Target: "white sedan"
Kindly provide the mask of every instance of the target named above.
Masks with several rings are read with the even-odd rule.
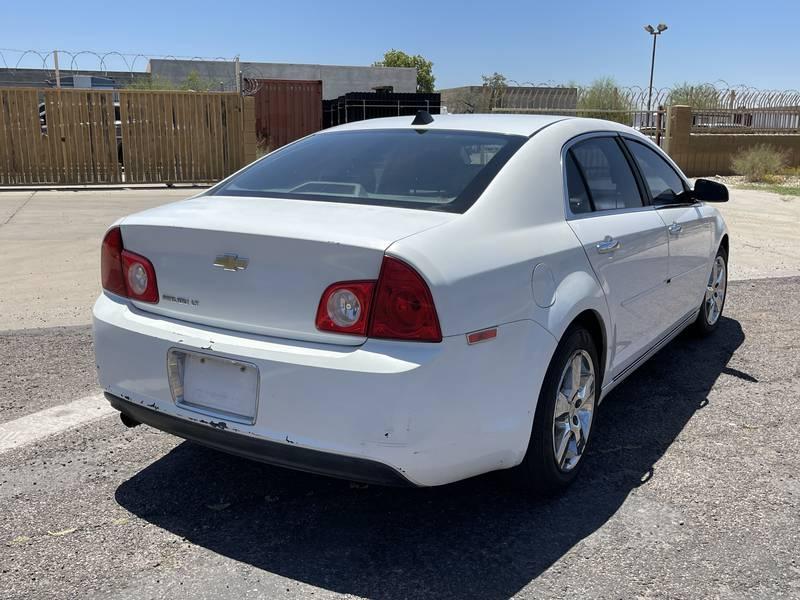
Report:
[[[198,196],[126,217],[109,229],[102,244],[102,294],[94,306],[94,334],[100,384],[127,426],[146,424],[220,450],[282,466],[372,483],[435,486],[498,469],[511,469],[518,481],[542,492],[559,492],[576,477],[591,441],[596,410],[604,396],[689,324],[706,335],[717,327],[725,300],[729,238],[720,213],[706,203],[728,200],[725,186],[699,179],[692,188],[677,166],[648,139],[626,126],[599,120],[545,116],[475,115],[431,116],[422,112],[416,116],[358,122],[317,133],[267,155]]]

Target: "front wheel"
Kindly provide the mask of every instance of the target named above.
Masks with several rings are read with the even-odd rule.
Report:
[[[567,331],[558,346],[547,371],[539,396],[528,448],[522,463],[514,471],[518,483],[540,494],[549,495],[562,491],[576,478],[583,462],[591,437],[600,380],[596,346],[590,333],[583,327],[577,326]]]
[[[720,247],[715,258],[705,291],[702,307],[695,323],[695,330],[701,335],[707,335],[713,332],[717,327],[725,304],[727,285],[727,269],[728,255],[724,248]]]

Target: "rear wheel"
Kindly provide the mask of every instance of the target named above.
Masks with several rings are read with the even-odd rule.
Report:
[[[727,268],[728,256],[724,247],[720,247],[714,260],[706,288],[702,306],[695,323],[695,330],[702,335],[707,335],[711,333],[717,328],[725,304],[727,285]]]
[[[558,493],[564,489],[577,477],[590,441],[598,395],[599,371],[596,345],[587,329],[577,326],[567,331],[558,346],[547,372],[540,392],[529,445],[525,457],[515,473],[517,481],[524,486],[546,495]]]

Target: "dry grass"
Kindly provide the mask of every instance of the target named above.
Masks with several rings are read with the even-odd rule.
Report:
[[[779,183],[780,174],[786,169],[788,157],[785,152],[768,145],[761,144],[741,152],[732,158],[732,168],[734,172],[745,177],[748,182],[761,182],[773,184]]]
[[[787,200],[791,197],[800,197],[800,186],[794,185],[766,184],[751,183],[738,186],[744,189],[750,189],[771,192],[782,196]]]

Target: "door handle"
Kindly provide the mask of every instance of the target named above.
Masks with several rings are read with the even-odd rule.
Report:
[[[670,234],[674,235],[678,235],[682,230],[682,226],[675,222],[673,222],[673,224],[669,226],[668,230]]]
[[[602,254],[611,253],[618,249],[621,245],[619,241],[614,239],[610,236],[606,236],[604,240],[596,244],[596,248],[598,253]]]

